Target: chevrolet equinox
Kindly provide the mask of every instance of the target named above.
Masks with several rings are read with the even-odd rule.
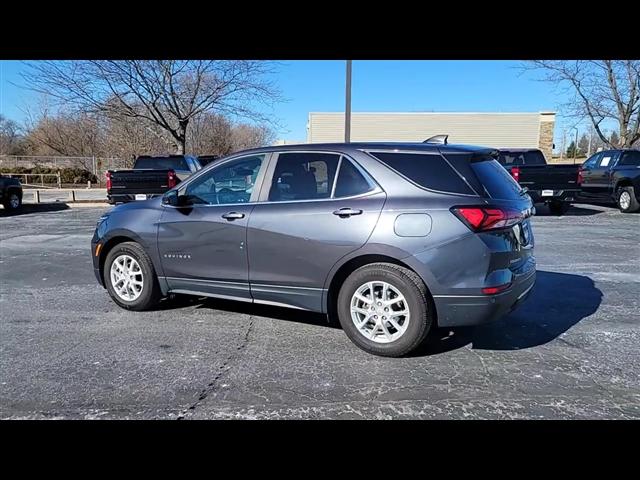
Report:
[[[92,240],[93,265],[97,279],[119,306],[132,310],[147,310],[170,293],[189,294],[288,307],[323,313],[338,319],[347,336],[359,347],[370,353],[386,356],[404,356],[420,345],[432,327],[469,326],[491,321],[509,313],[527,297],[535,282],[534,240],[529,219],[534,211],[531,199],[496,159],[499,152],[489,148],[429,143],[349,143],[276,146],[243,151],[216,161],[159,197],[117,206],[100,218]]]

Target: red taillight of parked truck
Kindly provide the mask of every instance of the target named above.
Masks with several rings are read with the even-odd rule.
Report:
[[[583,182],[583,176],[582,169],[579,169],[578,172],[577,181],[577,185],[581,185]]]
[[[519,167],[511,167],[510,172],[513,178],[518,182],[519,182],[520,171]]]
[[[106,188],[108,191],[111,190],[112,185],[111,174],[108,170],[105,174],[106,180]]]
[[[168,178],[167,179],[167,184],[169,189],[175,187],[177,183],[177,179],[176,174],[174,170],[169,170],[167,173]]]

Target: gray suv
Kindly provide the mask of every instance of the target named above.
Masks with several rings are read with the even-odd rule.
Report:
[[[362,349],[382,356],[402,356],[418,347],[432,327],[466,326],[487,322],[509,313],[527,297],[535,282],[534,242],[529,219],[534,212],[531,200],[496,159],[497,151],[488,148],[434,144],[352,143],[277,146],[244,151],[216,161],[160,197],[117,206],[99,220],[92,242],[92,254],[96,278],[119,306],[133,310],[147,310],[171,292],[289,307],[323,313],[338,319],[349,338]]]

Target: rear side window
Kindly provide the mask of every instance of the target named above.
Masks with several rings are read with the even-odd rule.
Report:
[[[136,169],[170,169],[188,171],[190,170],[184,157],[143,157],[136,160],[134,167]]]
[[[519,199],[521,195],[521,188],[508,171],[500,165],[497,161],[490,157],[481,157],[483,158],[471,161],[470,166],[474,173],[486,192],[491,198],[498,199]]]
[[[474,195],[475,193],[441,155],[434,154],[403,153],[387,152],[367,152],[371,155],[377,158],[385,164],[419,186],[432,190],[443,192]]]
[[[625,151],[620,162],[620,165],[625,166],[640,166],[640,151]]]
[[[365,193],[373,189],[373,187],[352,163],[352,162],[343,157],[340,164],[334,196],[336,198],[353,196]]]

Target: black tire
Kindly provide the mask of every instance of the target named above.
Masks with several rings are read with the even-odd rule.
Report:
[[[404,356],[416,349],[426,338],[434,321],[434,309],[432,300],[425,285],[419,276],[410,270],[394,264],[386,263],[374,263],[362,267],[356,270],[345,280],[340,289],[337,302],[338,318],[343,329],[352,342],[365,351],[376,355],[392,357]],[[409,323],[403,335],[389,343],[377,343],[365,337],[354,324],[351,317],[351,300],[358,287],[370,281],[384,281],[396,287],[407,301],[410,312]]]
[[[5,210],[10,211],[15,211],[19,210],[22,205],[22,197],[18,192],[10,191],[5,202],[3,204]]]
[[[551,213],[555,215],[561,215],[565,214],[568,210],[570,206],[570,204],[566,202],[559,201],[549,202],[549,208]]]
[[[156,273],[151,260],[145,251],[138,243],[132,242],[124,242],[117,245],[110,250],[105,260],[103,277],[107,290],[109,294],[116,304],[125,309],[137,311],[142,311],[150,309],[158,303],[162,296]],[[142,280],[143,284],[142,290],[139,297],[131,301],[124,300],[116,293],[111,281],[110,274],[111,267],[115,259],[123,254],[129,255],[134,258],[140,266],[143,276]]]
[[[622,213],[630,213],[637,212],[640,208],[640,204],[637,199],[635,193],[634,187],[630,186],[621,187],[617,190],[616,201],[617,205],[619,209]],[[628,195],[629,199],[628,205],[624,207],[621,203],[621,198],[623,194]]]

